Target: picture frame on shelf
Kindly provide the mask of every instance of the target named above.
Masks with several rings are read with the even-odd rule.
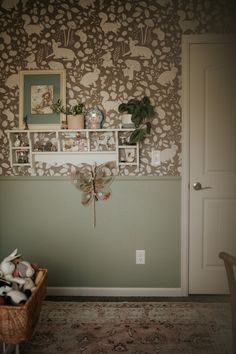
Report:
[[[63,118],[63,113],[54,113],[51,107],[53,101],[60,99],[65,106],[66,88],[66,74],[65,70],[23,70],[19,72],[19,129],[40,129],[44,130],[49,129],[60,129]]]

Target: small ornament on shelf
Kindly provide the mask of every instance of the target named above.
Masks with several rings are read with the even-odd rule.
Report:
[[[127,142],[126,137],[122,136],[121,135],[119,142],[120,145],[126,145]]]
[[[20,135],[18,135],[17,134],[16,139],[14,143],[15,148],[16,147],[20,147],[22,143],[21,138],[20,140]]]
[[[133,149],[127,148],[129,149],[125,149],[126,162],[127,162],[131,163],[135,161],[135,149]]]
[[[28,154],[28,151],[20,150],[21,151],[17,151],[17,163],[22,164],[20,163],[25,164],[29,162]]]
[[[103,117],[104,119],[102,111],[100,110],[95,106],[87,111],[85,118],[85,127],[88,129],[101,129],[102,127]]]

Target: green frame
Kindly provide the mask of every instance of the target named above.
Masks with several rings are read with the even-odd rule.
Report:
[[[54,102],[60,99],[65,106],[66,75],[64,70],[28,70],[26,71],[20,71],[19,73],[20,77],[19,78],[20,85],[19,96],[19,126],[22,130],[25,127],[24,118],[27,114],[27,122],[29,129],[60,129],[63,118],[63,113],[49,113],[39,114],[41,113],[33,114],[31,112],[31,86],[35,86],[48,85],[53,86],[53,100]]]

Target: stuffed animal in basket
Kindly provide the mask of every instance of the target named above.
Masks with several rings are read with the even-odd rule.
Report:
[[[13,272],[14,277],[28,278],[32,278],[35,272],[34,268],[32,266],[29,262],[21,260],[21,258],[20,258],[16,260],[16,265],[14,273]]]
[[[13,261],[21,256],[17,254],[17,249],[15,249],[10,255],[3,259],[3,260],[0,264],[0,276],[8,281],[18,283],[16,284],[23,285],[25,282],[26,281],[22,278],[16,276],[15,278],[13,275],[14,270],[15,272],[15,265]]]
[[[22,260],[21,255],[17,254],[17,249],[15,249],[12,253],[1,262],[0,267],[0,276],[3,278],[7,280],[18,284],[21,290],[25,291],[26,289],[30,289],[31,291],[35,290],[35,285],[32,279],[30,279],[34,276],[35,272],[35,265],[31,265],[29,262]]]
[[[24,285],[19,287],[19,289],[25,293],[28,297],[32,294],[32,292],[36,290],[36,287],[34,281],[30,278],[25,278],[25,283]]]
[[[32,278],[35,274],[35,270],[29,262],[25,261],[24,261],[19,258],[19,259],[16,260],[16,266],[15,270],[13,274],[14,277],[19,277],[24,279],[25,281],[25,283],[24,284],[19,286],[19,290],[20,290],[28,294],[31,294],[36,288],[35,284]]]
[[[26,302],[28,298],[26,294],[21,291],[13,289],[12,284],[13,283],[1,279],[0,282],[0,296],[4,297],[5,301],[4,300],[5,304],[10,305],[15,305],[22,304]]]

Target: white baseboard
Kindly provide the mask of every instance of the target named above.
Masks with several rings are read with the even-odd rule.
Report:
[[[113,288],[99,287],[47,287],[47,295],[52,296],[111,296],[126,296],[128,297],[133,296],[140,297],[138,296],[147,297],[164,297],[183,296],[183,292],[181,288],[119,288],[111,287]]]

